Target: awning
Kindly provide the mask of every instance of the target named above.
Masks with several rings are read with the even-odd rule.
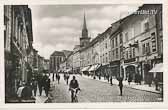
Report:
[[[70,68],[66,70],[65,71],[65,72],[69,72],[73,69]]]
[[[155,66],[148,72],[163,72],[163,63],[158,63],[160,64],[155,64]]]
[[[90,66],[86,66],[88,67],[84,67],[81,71],[83,72],[84,71],[88,71],[90,68]]]
[[[97,65],[93,65],[89,70],[89,71],[93,71],[97,70],[100,66],[100,64],[95,64]]]

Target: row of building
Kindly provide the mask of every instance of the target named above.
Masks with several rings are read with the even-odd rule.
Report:
[[[144,4],[135,12],[111,24],[111,26],[106,29],[103,33],[99,34],[92,41],[88,36],[88,32],[87,28],[85,14],[84,17],[84,22],[82,31],[82,35],[80,38],[80,45],[76,45],[73,51],[61,64],[67,69],[73,71],[73,73],[83,73],[88,74],[105,76],[107,75],[116,77],[121,76],[126,80],[129,74],[131,74],[134,80],[136,74],[140,75],[142,79],[146,82],[154,77],[153,73],[148,72],[153,68],[158,66],[156,65],[162,65],[163,61],[163,45],[162,10],[162,4]],[[160,77],[162,80],[162,73]]]
[[[31,9],[26,5],[5,5],[4,8],[4,42],[5,64],[5,97],[8,98],[14,97],[16,94],[17,89],[20,83],[23,81],[26,83],[30,81],[33,76],[34,78],[36,74],[44,72],[44,70],[49,70],[49,60],[44,59],[44,58],[39,55],[37,50],[33,48],[33,39],[32,22],[32,18]]]

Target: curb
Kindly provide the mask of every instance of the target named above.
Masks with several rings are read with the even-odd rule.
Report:
[[[149,92],[157,94],[161,94],[161,92],[156,92],[148,90],[144,90],[136,88],[130,86],[124,85],[124,87],[131,88],[137,90],[139,90]],[[84,78],[90,79],[93,80],[100,81],[100,80],[89,78],[88,78],[84,76]],[[108,83],[108,82],[101,81],[101,82]],[[118,84],[114,84],[112,85],[116,85]],[[82,77],[83,77],[83,76],[82,75]]]

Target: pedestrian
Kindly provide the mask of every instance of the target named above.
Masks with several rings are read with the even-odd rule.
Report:
[[[130,86],[130,82],[131,83],[133,78],[131,73],[128,73],[128,83]]]
[[[106,75],[108,81],[109,83],[109,74]]]
[[[138,75],[138,83],[141,85],[142,76],[139,74]]]
[[[42,75],[38,75],[38,83],[39,93],[41,97],[42,91],[43,84],[41,83],[43,83],[42,79],[43,81]]]
[[[68,86],[69,78],[69,73],[66,78],[67,84]]]
[[[56,80],[58,80],[58,73],[56,73]]]
[[[30,84],[31,83],[26,83],[23,89],[21,94],[21,98],[26,99],[31,99],[32,97],[32,90]]]
[[[60,75],[58,73],[57,75],[58,85],[60,80]]]
[[[64,72],[64,79],[66,82],[66,74]]]
[[[155,90],[158,91],[159,90],[158,87],[159,83],[158,85],[159,81],[159,78],[157,74],[156,75],[154,79],[155,85]]]
[[[53,72],[52,80],[54,81],[54,74]]]
[[[36,79],[34,78],[32,78],[32,83],[31,81],[32,85],[31,83],[32,87],[32,90],[34,94],[35,97],[36,95],[37,87],[37,83],[38,83]]]
[[[110,78],[110,82],[111,86],[113,85],[112,80],[112,75]]]
[[[44,86],[45,93],[48,98],[48,93],[50,86],[50,79],[48,77],[45,81]]]
[[[118,87],[119,85],[120,92],[120,96],[122,96],[123,88],[123,81],[122,83],[123,79],[124,78],[120,77],[116,79],[119,81]]]

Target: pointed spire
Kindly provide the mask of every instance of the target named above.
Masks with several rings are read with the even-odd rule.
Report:
[[[82,35],[83,39],[84,37],[88,37],[88,32],[86,23],[85,12],[84,13],[84,19],[83,24]]]
[[[86,20],[85,15],[85,11],[84,14],[84,20],[83,25],[83,29],[86,29],[87,30]]]

